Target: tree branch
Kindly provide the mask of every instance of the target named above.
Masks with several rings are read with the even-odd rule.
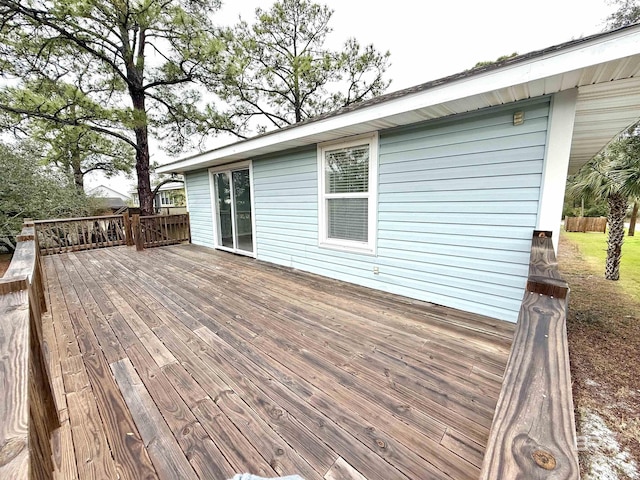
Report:
[[[85,41],[79,38],[73,33],[51,21],[46,19],[48,12],[29,8],[21,6],[20,3],[8,0],[0,0],[0,5],[4,5],[11,10],[23,15],[39,25],[47,26],[57,32],[66,39],[75,44],[83,50],[109,65],[117,75],[121,77],[128,84],[127,76],[121,71],[116,63],[101,52],[92,47]],[[116,49],[119,47],[106,39],[101,39]],[[95,32],[88,32],[76,25],[77,28],[85,33],[91,33],[92,37],[96,35]]]
[[[154,188],[152,192],[152,196],[155,197],[159,190],[161,186],[162,186],[168,183],[174,182],[183,183],[184,185],[184,180],[179,179],[175,178],[169,178],[162,181]]]
[[[139,148],[135,142],[123,135],[103,127],[82,123],[77,120],[71,120],[59,118],[54,115],[15,108],[5,105],[0,105],[0,109],[8,112],[20,115],[24,115],[32,117],[39,118],[63,125],[74,126],[82,126],[97,132],[112,136],[130,145],[138,152]]]

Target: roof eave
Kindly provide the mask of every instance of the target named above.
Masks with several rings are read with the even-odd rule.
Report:
[[[176,161],[158,168],[158,173],[185,172],[302,146],[374,130],[409,124],[524,99],[546,95],[582,86],[584,72],[589,68],[633,56],[640,56],[640,26],[636,25],[595,37],[584,42],[572,43],[565,48],[551,49],[546,53],[515,63],[508,63],[499,68],[486,70],[439,84],[424,90],[392,97],[388,100],[305,123],[281,131],[277,131]],[[519,93],[511,95],[511,90],[515,90]]]

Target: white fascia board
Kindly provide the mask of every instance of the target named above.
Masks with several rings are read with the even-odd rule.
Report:
[[[204,167],[209,162],[242,156],[248,157],[268,153],[265,149],[284,143],[296,141],[301,145],[305,143],[305,138],[359,124],[364,124],[392,116],[430,107],[451,101],[480,95],[517,85],[524,84],[638,54],[640,53],[640,26],[617,32],[569,47],[550,52],[542,56],[442,84],[425,90],[317,121],[234,144],[166,165],[157,169],[158,173],[180,172],[200,166]],[[564,85],[565,90],[579,85]],[[557,91],[545,92],[545,94],[556,93]]]

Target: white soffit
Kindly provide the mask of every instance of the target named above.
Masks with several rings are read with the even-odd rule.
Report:
[[[592,158],[618,134],[627,127],[636,122],[640,117],[640,75],[632,78],[580,87],[576,108],[576,113],[569,166],[569,174],[575,173],[578,169]]]
[[[634,26],[554,49],[541,55],[459,78],[444,80],[439,84],[422,89],[418,86],[401,92],[389,94],[360,107],[253,138],[158,167],[158,173],[183,172],[222,164],[353,135],[409,124],[555,93],[578,87],[579,92],[570,168],[574,170],[592,157],[615,135],[638,118],[639,97],[637,76],[640,70],[640,26]]]

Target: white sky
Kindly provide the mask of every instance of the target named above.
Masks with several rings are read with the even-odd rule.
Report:
[[[379,51],[391,51],[391,65],[386,74],[392,81],[389,91],[394,91],[460,72],[472,67],[479,61],[489,61],[513,52],[522,54],[602,31],[607,16],[615,9],[604,0],[538,0],[531,2],[512,0],[460,0],[456,1],[400,0],[315,0],[327,5],[335,11],[331,21],[333,31],[328,40],[328,47],[337,48],[349,37],[356,37],[362,46],[372,42]],[[214,14],[215,22],[221,25],[236,24],[239,14],[245,20],[253,22],[255,7],[269,8],[271,1],[237,0],[223,2],[223,8]],[[134,188],[134,181],[121,176],[108,180],[96,175],[86,179],[88,189],[101,183],[125,194]],[[151,158],[161,164],[173,160],[155,147]],[[219,139],[212,142],[212,146],[219,146],[234,139]]]

